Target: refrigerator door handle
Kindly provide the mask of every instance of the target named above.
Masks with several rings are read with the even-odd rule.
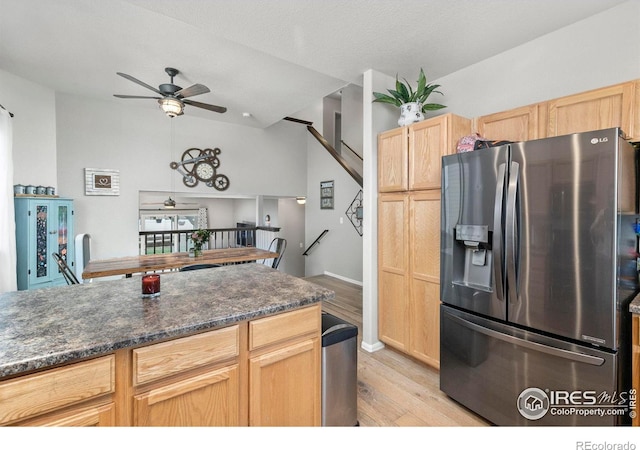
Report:
[[[494,275],[496,296],[498,300],[503,301],[504,297],[503,293],[504,289],[502,270],[503,253],[502,240],[502,224],[503,202],[506,164],[499,164],[498,170],[494,210],[493,242],[492,246],[494,253],[493,261],[494,265]]]
[[[606,361],[602,358],[581,353],[557,348],[531,341],[523,339],[499,332],[456,316],[448,314],[447,318],[469,329],[499,340],[522,347],[577,362],[584,363],[595,366],[601,366]]]
[[[510,303],[514,303],[518,301],[518,296],[516,266],[516,247],[518,240],[516,236],[517,232],[516,213],[516,203],[517,191],[519,180],[519,163],[515,162],[511,162],[507,194],[505,228],[506,266],[506,277]]]

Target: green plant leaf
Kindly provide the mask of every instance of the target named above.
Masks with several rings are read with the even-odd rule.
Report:
[[[433,103],[423,104],[422,110],[423,112],[437,110],[442,109],[447,107],[444,105]]]
[[[396,90],[399,95],[397,98],[403,102],[401,103],[406,103],[410,101],[411,95],[410,97],[409,91],[406,86],[398,81],[396,84]]]
[[[373,102],[389,103],[398,107],[405,103],[416,102],[423,104],[422,111],[442,109],[447,107],[444,105],[433,103],[424,104],[431,94],[436,93],[443,95],[441,91],[435,90],[441,85],[437,84],[427,84],[427,80],[423,70],[421,67],[415,91],[405,77],[401,83],[397,73],[396,76],[395,90],[391,89],[387,90],[390,95],[374,92],[373,94],[375,98]]]
[[[398,100],[394,97],[389,96],[389,95],[376,92],[373,93],[373,94],[375,98],[373,102],[387,103],[392,104],[395,106],[399,106],[399,104]]]
[[[422,68],[418,79],[418,86],[416,92],[417,93],[419,98],[422,97],[426,86],[426,78]]]

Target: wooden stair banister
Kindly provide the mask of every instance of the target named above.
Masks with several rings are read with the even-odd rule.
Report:
[[[307,121],[290,117],[285,117],[284,120],[286,120],[306,125],[308,130],[318,141],[336,160],[358,184],[361,187],[363,187],[363,177],[355,170],[350,165],[320,133],[313,127],[312,122]]]

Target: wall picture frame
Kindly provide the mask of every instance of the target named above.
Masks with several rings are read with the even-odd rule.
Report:
[[[85,168],[85,195],[96,195],[119,196],[119,170],[107,169]]]
[[[328,181],[322,181],[320,184],[320,209],[334,209],[334,180],[330,180]]]

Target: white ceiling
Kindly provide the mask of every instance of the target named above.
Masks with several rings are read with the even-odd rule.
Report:
[[[361,84],[362,73],[371,68],[395,77],[396,73],[414,83],[422,66],[431,81],[624,2],[625,0],[232,0],[0,0],[0,69],[64,93],[72,93],[141,109],[141,114],[154,109],[159,114],[155,100],[113,98],[113,94],[156,95],[151,91],[118,76],[115,72],[124,72],[153,86],[170,81],[163,68],[170,66],[182,71],[173,82],[183,87],[198,83],[208,86],[212,92],[191,98],[196,101],[226,106],[228,113],[220,114],[187,106],[184,114],[264,128],[311,105],[349,83]],[[242,118],[242,112],[251,112],[252,118]]]

